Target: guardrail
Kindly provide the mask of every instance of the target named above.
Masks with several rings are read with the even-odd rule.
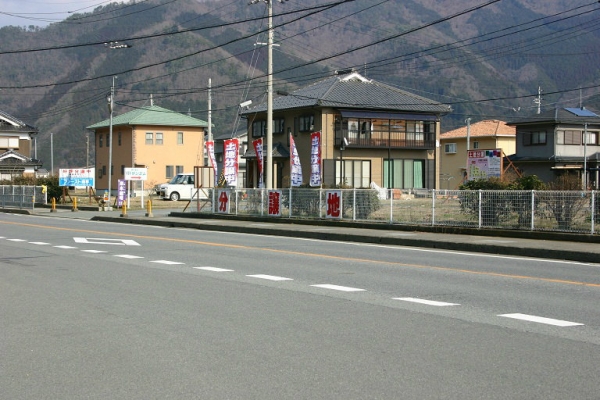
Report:
[[[281,201],[278,216],[270,213],[269,194],[266,189],[214,189],[209,194],[209,199],[197,200],[199,207],[188,207],[191,212],[256,216],[272,216],[276,218],[296,218],[315,219],[328,218],[331,205],[327,195],[333,191],[340,193],[339,219],[345,220],[428,226],[441,226],[515,230],[564,232],[597,234],[596,226],[600,221],[600,191],[485,191],[437,190],[417,189],[413,190],[383,189],[333,189],[285,188],[277,190]],[[226,208],[222,202],[225,197],[229,201]]]

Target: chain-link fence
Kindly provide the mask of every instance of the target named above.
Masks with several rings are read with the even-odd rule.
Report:
[[[240,215],[314,219],[333,219],[424,226],[447,226],[500,229],[558,231],[596,234],[595,226],[600,220],[600,204],[599,191],[489,191],[433,190],[421,189],[406,191],[395,189],[331,189],[286,188],[269,191],[262,189],[227,190],[223,189],[212,190],[200,212]]]
[[[27,186],[5,185],[0,185],[0,208],[34,209],[36,205],[47,204],[47,195],[42,186]]]

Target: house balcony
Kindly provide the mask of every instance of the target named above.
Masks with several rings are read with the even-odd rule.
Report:
[[[401,149],[415,149],[428,150],[435,149],[436,144],[434,132],[422,132],[388,131],[390,130],[381,131],[371,130],[362,132],[344,129],[336,129],[335,134],[335,146],[339,148],[344,138],[347,140],[347,147],[356,148]]]

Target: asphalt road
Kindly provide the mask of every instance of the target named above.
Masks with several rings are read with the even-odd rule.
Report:
[[[600,265],[441,250],[132,225],[0,213],[0,398],[14,399],[484,399],[597,399],[600,388],[597,372],[600,366]]]

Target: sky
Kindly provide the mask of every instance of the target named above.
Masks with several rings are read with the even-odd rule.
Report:
[[[97,7],[115,1],[97,0],[0,0],[0,27],[9,25],[24,26],[36,25],[37,26],[47,26],[49,23],[62,21],[72,14],[68,12],[91,12]]]

